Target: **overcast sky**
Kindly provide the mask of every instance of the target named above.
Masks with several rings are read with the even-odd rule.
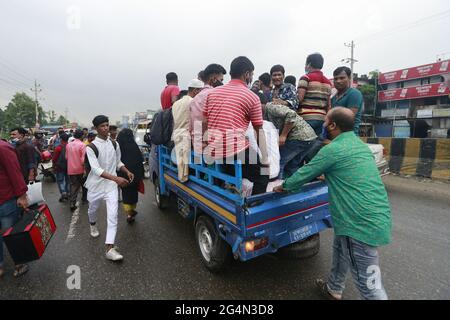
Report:
[[[0,0],[0,107],[5,106],[16,91],[26,91],[29,95],[33,78],[41,84],[41,103],[46,110],[51,109],[62,115],[67,107],[70,119],[86,124],[98,113],[108,114],[113,121],[120,120],[122,115],[159,107],[159,95],[165,84],[165,74],[173,70],[178,74],[181,88],[209,63],[220,63],[228,70],[233,57],[247,55],[256,66],[255,76],[267,71],[275,64],[284,64],[287,74],[302,76],[307,53],[320,52],[326,57],[324,71],[331,77],[333,70],[342,64],[341,59],[350,57],[350,50],[343,44],[352,40],[356,41],[355,58],[359,61],[355,66],[355,72],[363,74],[375,69],[389,71],[434,62],[438,54],[448,53],[444,58],[450,58],[450,0],[383,0],[379,1],[357,0],[348,1],[248,0],[189,0],[154,1],[146,0]]]

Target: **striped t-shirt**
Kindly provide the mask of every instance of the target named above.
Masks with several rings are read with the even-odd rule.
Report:
[[[307,74],[300,78],[298,86],[298,90],[305,89],[306,91],[304,98],[300,105],[298,114],[306,120],[325,120],[325,117],[328,110],[329,103],[329,99],[331,95],[332,85],[330,80],[325,77],[321,71],[314,71],[308,74]]]
[[[208,123],[208,144],[205,153],[216,159],[228,158],[235,155],[248,148],[249,144],[245,134],[251,121],[253,126],[261,126],[263,123],[261,103],[257,95],[250,90],[242,80],[233,79],[228,84],[216,88],[210,91],[203,111]]]

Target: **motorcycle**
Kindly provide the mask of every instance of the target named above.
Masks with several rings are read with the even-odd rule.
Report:
[[[56,178],[55,174],[53,170],[52,156],[51,152],[46,150],[41,153],[41,161],[38,166],[38,179],[36,180],[45,180],[45,178],[50,178],[52,182],[56,182]]]

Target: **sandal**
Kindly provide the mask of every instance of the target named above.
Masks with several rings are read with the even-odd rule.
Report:
[[[22,276],[28,272],[29,270],[29,269],[28,265],[24,264],[16,266],[16,268],[13,274],[14,277],[17,278]]]
[[[317,279],[315,282],[319,290],[323,297],[324,297],[328,300],[342,300],[340,299],[335,297],[330,293],[328,289],[327,284],[324,280],[320,279]]]

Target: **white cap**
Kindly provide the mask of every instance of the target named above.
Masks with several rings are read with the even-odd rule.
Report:
[[[188,87],[189,88],[198,88],[202,89],[204,88],[204,84],[201,80],[195,79],[193,79],[189,82]]]

